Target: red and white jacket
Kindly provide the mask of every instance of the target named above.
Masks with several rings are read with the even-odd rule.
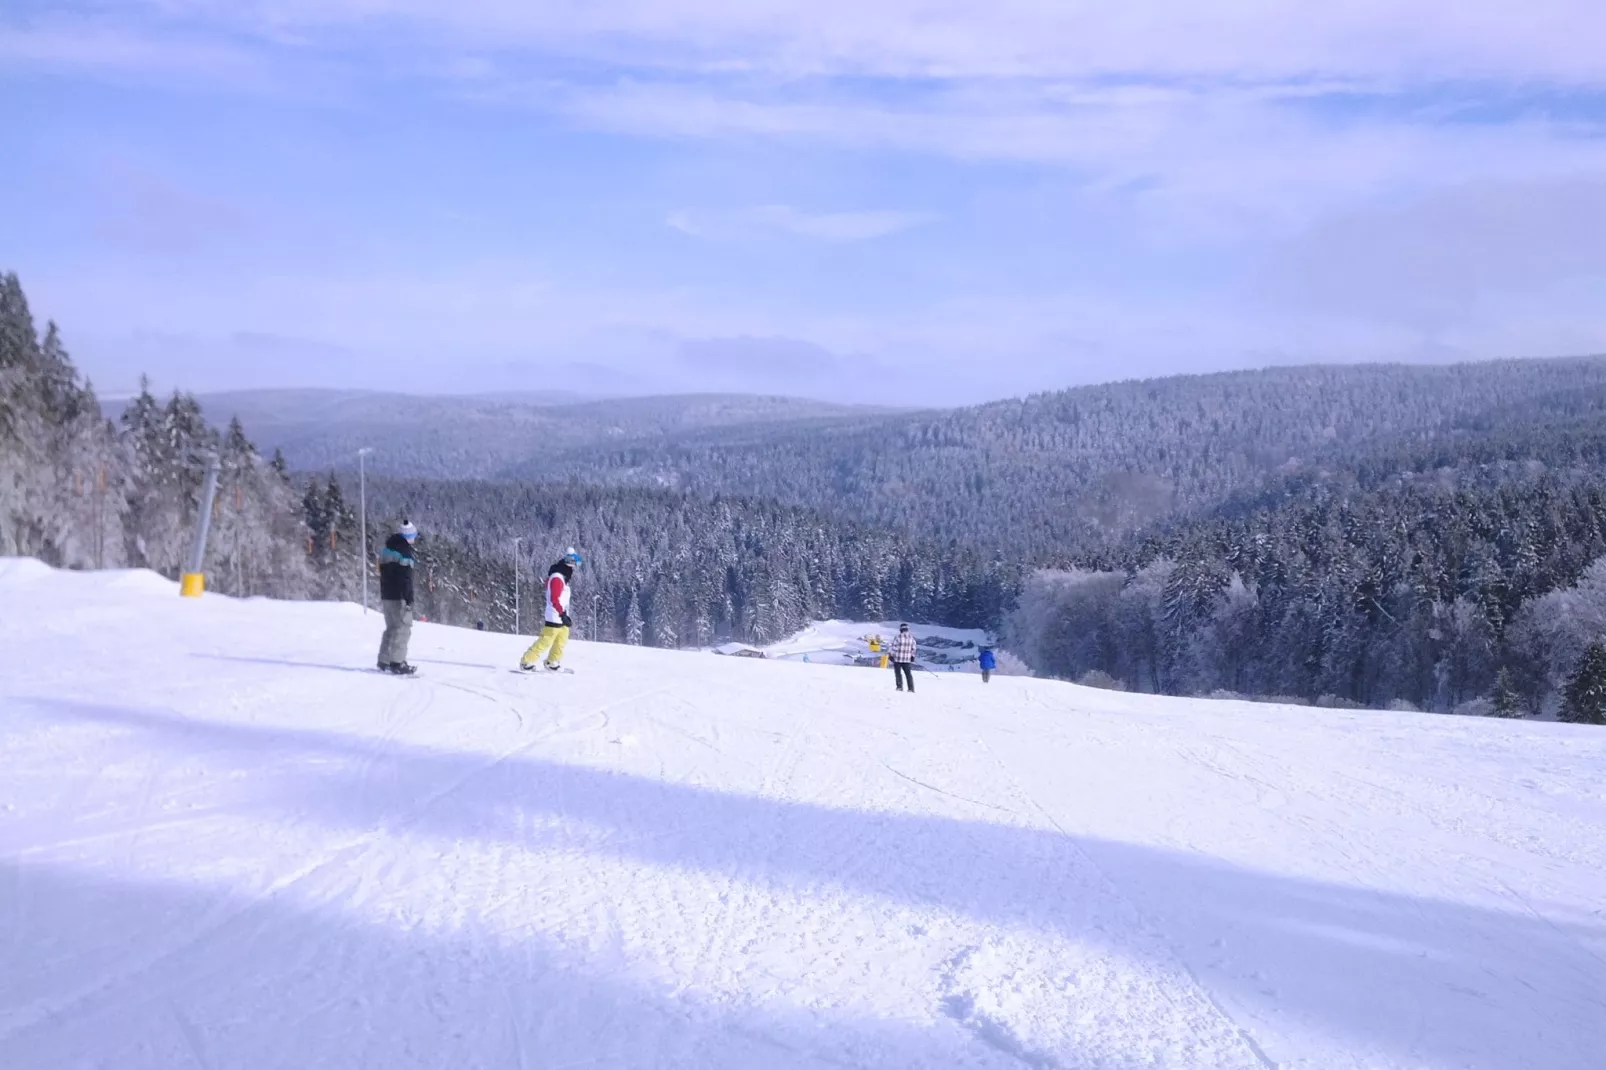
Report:
[[[547,577],[544,616],[544,623],[555,626],[561,626],[565,615],[569,612],[571,593],[570,574],[566,575],[565,569],[555,566]]]

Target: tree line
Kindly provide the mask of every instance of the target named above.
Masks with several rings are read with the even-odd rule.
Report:
[[[515,622],[515,570],[522,631],[538,629],[546,568],[571,544],[584,552],[573,616],[581,635],[602,640],[668,647],[706,645],[725,638],[765,644],[794,633],[815,620],[910,618],[979,628],[997,620],[1018,589],[1020,570],[958,546],[928,546],[889,532],[834,521],[772,502],[632,487],[599,487],[575,482],[551,484],[405,480],[382,477],[367,481],[367,499],[376,527],[387,533],[405,517],[418,525],[418,611],[436,621],[511,631]],[[356,541],[350,482],[334,474],[308,481],[303,513],[319,547]]]
[[[1038,671],[1156,693],[1285,696],[1297,701],[1521,716],[1543,712],[1599,724],[1606,708],[1586,697],[1606,619],[1606,440],[1594,418],[1606,409],[1606,393],[1597,392],[1550,410],[1551,423],[1525,405],[1482,424],[1475,443],[1453,428],[1452,442],[1402,440],[1357,460],[1337,475],[1286,478],[1198,516],[1172,519],[1086,561],[1081,569],[1040,572],[1029,579],[1006,627],[1012,641]]]
[[[981,626],[998,617],[1018,586],[1018,572],[958,546],[937,547],[767,501],[640,488],[379,478],[368,481],[369,545],[363,546],[355,483],[346,475],[293,475],[279,455],[265,461],[235,419],[221,432],[209,425],[196,398],[179,391],[159,400],[145,384],[114,422],[104,418],[92,386],[78,374],[53,323],[39,336],[18,278],[0,277],[0,554],[32,556],[64,568],[144,567],[177,579],[196,527],[206,458],[219,454],[221,475],[204,566],[211,589],[230,595],[357,599],[377,546],[404,515],[420,523],[418,612],[435,621],[510,631],[515,627],[515,575],[524,631],[539,625],[545,567],[568,545],[583,547],[587,559],[576,616],[583,634],[605,640],[674,647],[732,638],[758,643],[777,640],[818,619],[906,617]],[[515,536],[523,540],[515,571]]]
[[[1171,518],[1206,511],[1283,476],[1346,469],[1380,442],[1433,440],[1449,448],[1476,442],[1492,409],[1524,405],[1542,414],[1582,393],[1606,389],[1606,359],[1502,361],[1441,367],[1387,365],[1283,368],[1103,384],[947,411],[866,415],[810,424],[701,429],[660,440],[609,439],[549,450],[505,472],[510,477],[653,486],[772,500],[925,540],[954,541],[1030,566],[1068,567],[1123,541],[1130,533]]]
[[[317,578],[300,546],[302,529],[290,478],[281,459],[263,460],[236,421],[221,433],[207,424],[193,398],[178,392],[161,401],[144,388],[115,423],[104,418],[92,385],[77,372],[54,322],[40,336],[18,277],[10,273],[0,276],[0,554],[33,556],[60,568],[145,567],[175,579],[184,566],[198,514],[206,457],[215,451],[222,465],[205,568],[214,588],[228,594],[306,597],[318,593]]]

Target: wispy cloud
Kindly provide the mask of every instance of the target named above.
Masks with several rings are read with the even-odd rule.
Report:
[[[41,23],[8,26],[0,22],[0,62],[16,73],[30,70],[205,83],[249,90],[271,90],[283,85],[261,44],[232,42],[208,33],[156,31],[98,18],[56,18]]]
[[[1489,79],[1602,85],[1606,72],[1598,42],[1606,38],[1606,10],[1594,0],[1529,0],[1518,9],[1503,0],[1353,0],[1340,4],[1269,4],[1255,0],[1124,0],[993,0],[984,4],[958,4],[941,0],[639,0],[617,3],[560,3],[517,0],[233,0],[150,0],[149,6],[166,14],[263,32],[411,32],[511,49],[543,50],[630,66],[696,71],[735,70],[864,77],[1008,78],[1131,77],[1281,80],[1336,76],[1397,84],[1425,79]]]
[[[827,148],[934,155],[954,160],[1048,165],[1070,170],[1090,189],[1139,191],[1147,202],[1217,225],[1233,212],[1298,223],[1345,200],[1472,178],[1543,180],[1606,166],[1606,55],[1592,43],[1606,38],[1606,6],[1593,0],[1532,0],[1519,12],[1496,0],[1267,5],[1250,0],[1134,0],[1120,5],[1066,0],[1005,0],[971,5],[931,0],[662,0],[608,4],[529,3],[512,0],[145,0],[143,22],[69,0],[73,14],[0,29],[0,55],[36,65],[260,84],[319,63],[342,67],[352,79],[409,77],[436,82],[442,94],[526,107],[583,129],[643,138],[715,142],[786,140]],[[804,220],[748,220],[746,227],[804,235]],[[878,220],[822,222],[826,232],[877,230]],[[1557,100],[1567,96],[1593,102],[1557,119]],[[689,229],[720,230],[716,221],[691,219]],[[1497,116],[1473,105],[1501,101]]]
[[[1606,168],[1606,108],[1599,122],[1557,121],[1525,113],[1505,122],[1445,122],[1433,107],[1364,115],[1304,90],[1292,92],[1235,89],[1097,88],[1062,85],[947,87],[904,95],[896,101],[850,97],[836,92],[754,91],[737,85],[632,82],[541,93],[529,99],[586,125],[641,137],[715,141],[735,138],[792,141],[827,147],[935,155],[960,160],[1044,164],[1069,170],[1087,190],[1123,191],[1184,216],[1251,219],[1263,224],[1299,223],[1354,198],[1397,193],[1471,179],[1503,181],[1544,180]],[[782,226],[781,209],[767,209],[772,227]]]
[[[733,210],[716,211],[678,210],[668,216],[666,223],[670,228],[694,237],[721,240],[738,240],[778,235],[834,243],[852,243],[883,237],[923,225],[932,219],[928,214],[890,210],[871,210],[810,213],[788,205],[766,205]]]

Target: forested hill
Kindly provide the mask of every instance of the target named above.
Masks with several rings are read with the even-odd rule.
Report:
[[[1209,507],[1282,473],[1320,471],[1324,465],[1349,463],[1363,448],[1383,440],[1436,439],[1457,429],[1465,442],[1491,414],[1525,405],[1539,412],[1606,385],[1606,358],[1582,358],[1440,366],[1346,366],[1290,368],[1110,384],[949,411],[882,415],[809,426],[701,430],[652,444],[592,444],[548,452],[503,474],[536,478],[579,478],[770,498],[929,539],[956,539],[983,551],[1033,563],[1064,563],[1156,519]]]
[[[1044,573],[1031,580],[1008,626],[1015,646],[1041,671],[1178,694],[1227,691],[1379,706],[1404,703],[1424,709],[1523,714],[1547,709],[1584,721],[1606,716],[1606,692],[1579,676],[1606,628],[1606,389],[1594,388],[1495,408],[1431,434],[1401,435],[1334,453],[1323,469],[1285,475],[1192,516],[1171,518],[1085,561],[1082,570]]]
[[[542,579],[553,559],[568,545],[583,547],[586,561],[578,581],[577,624],[586,638],[661,646],[705,645],[727,636],[760,643],[777,641],[816,620],[905,618],[982,628],[998,620],[1019,587],[1019,571],[959,547],[930,544],[848,522],[829,522],[804,510],[751,499],[704,497],[671,490],[556,484],[527,484],[379,479],[368,481],[370,512],[380,518],[408,517],[420,526],[420,609],[435,620],[513,630],[514,539],[522,539],[518,565],[526,631],[538,626]],[[350,513],[324,504],[331,490],[312,485],[304,508],[317,544],[355,542]],[[331,523],[346,529],[335,540],[326,538]],[[339,502],[351,500],[335,485]]]
[[[528,463],[552,451],[578,450],[585,454],[612,443],[630,443],[653,450],[672,437],[708,429],[772,428],[793,424],[808,426],[886,411],[789,398],[714,394],[580,401],[561,391],[500,396],[421,396],[377,391],[282,389],[203,394],[196,399],[206,411],[224,419],[235,418],[264,450],[282,452],[293,469],[306,470],[355,468],[358,448],[373,449],[366,463],[371,472],[422,478],[484,478]],[[107,415],[118,416],[125,402],[107,404]]]
[[[1482,426],[1507,410],[1546,413],[1606,384],[1606,358],[1434,366],[1329,366],[1273,369],[1092,386],[956,410],[892,413],[775,398],[690,396],[563,404],[319,391],[260,391],[202,399],[211,413],[237,415],[255,442],[284,450],[293,468],[350,470],[359,446],[375,447],[369,470],[402,478],[473,478],[667,488],[777,502],[841,521],[884,527],[918,542],[953,542],[1024,564],[1063,565],[1114,545],[1125,534],[1159,520],[1206,510],[1284,476],[1350,466],[1380,442],[1433,441],[1450,451],[1478,441]]]

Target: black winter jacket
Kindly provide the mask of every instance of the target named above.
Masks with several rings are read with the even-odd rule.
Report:
[[[387,601],[402,601],[411,606],[414,600],[414,563],[413,548],[400,533],[390,536],[380,554],[380,598]]]

